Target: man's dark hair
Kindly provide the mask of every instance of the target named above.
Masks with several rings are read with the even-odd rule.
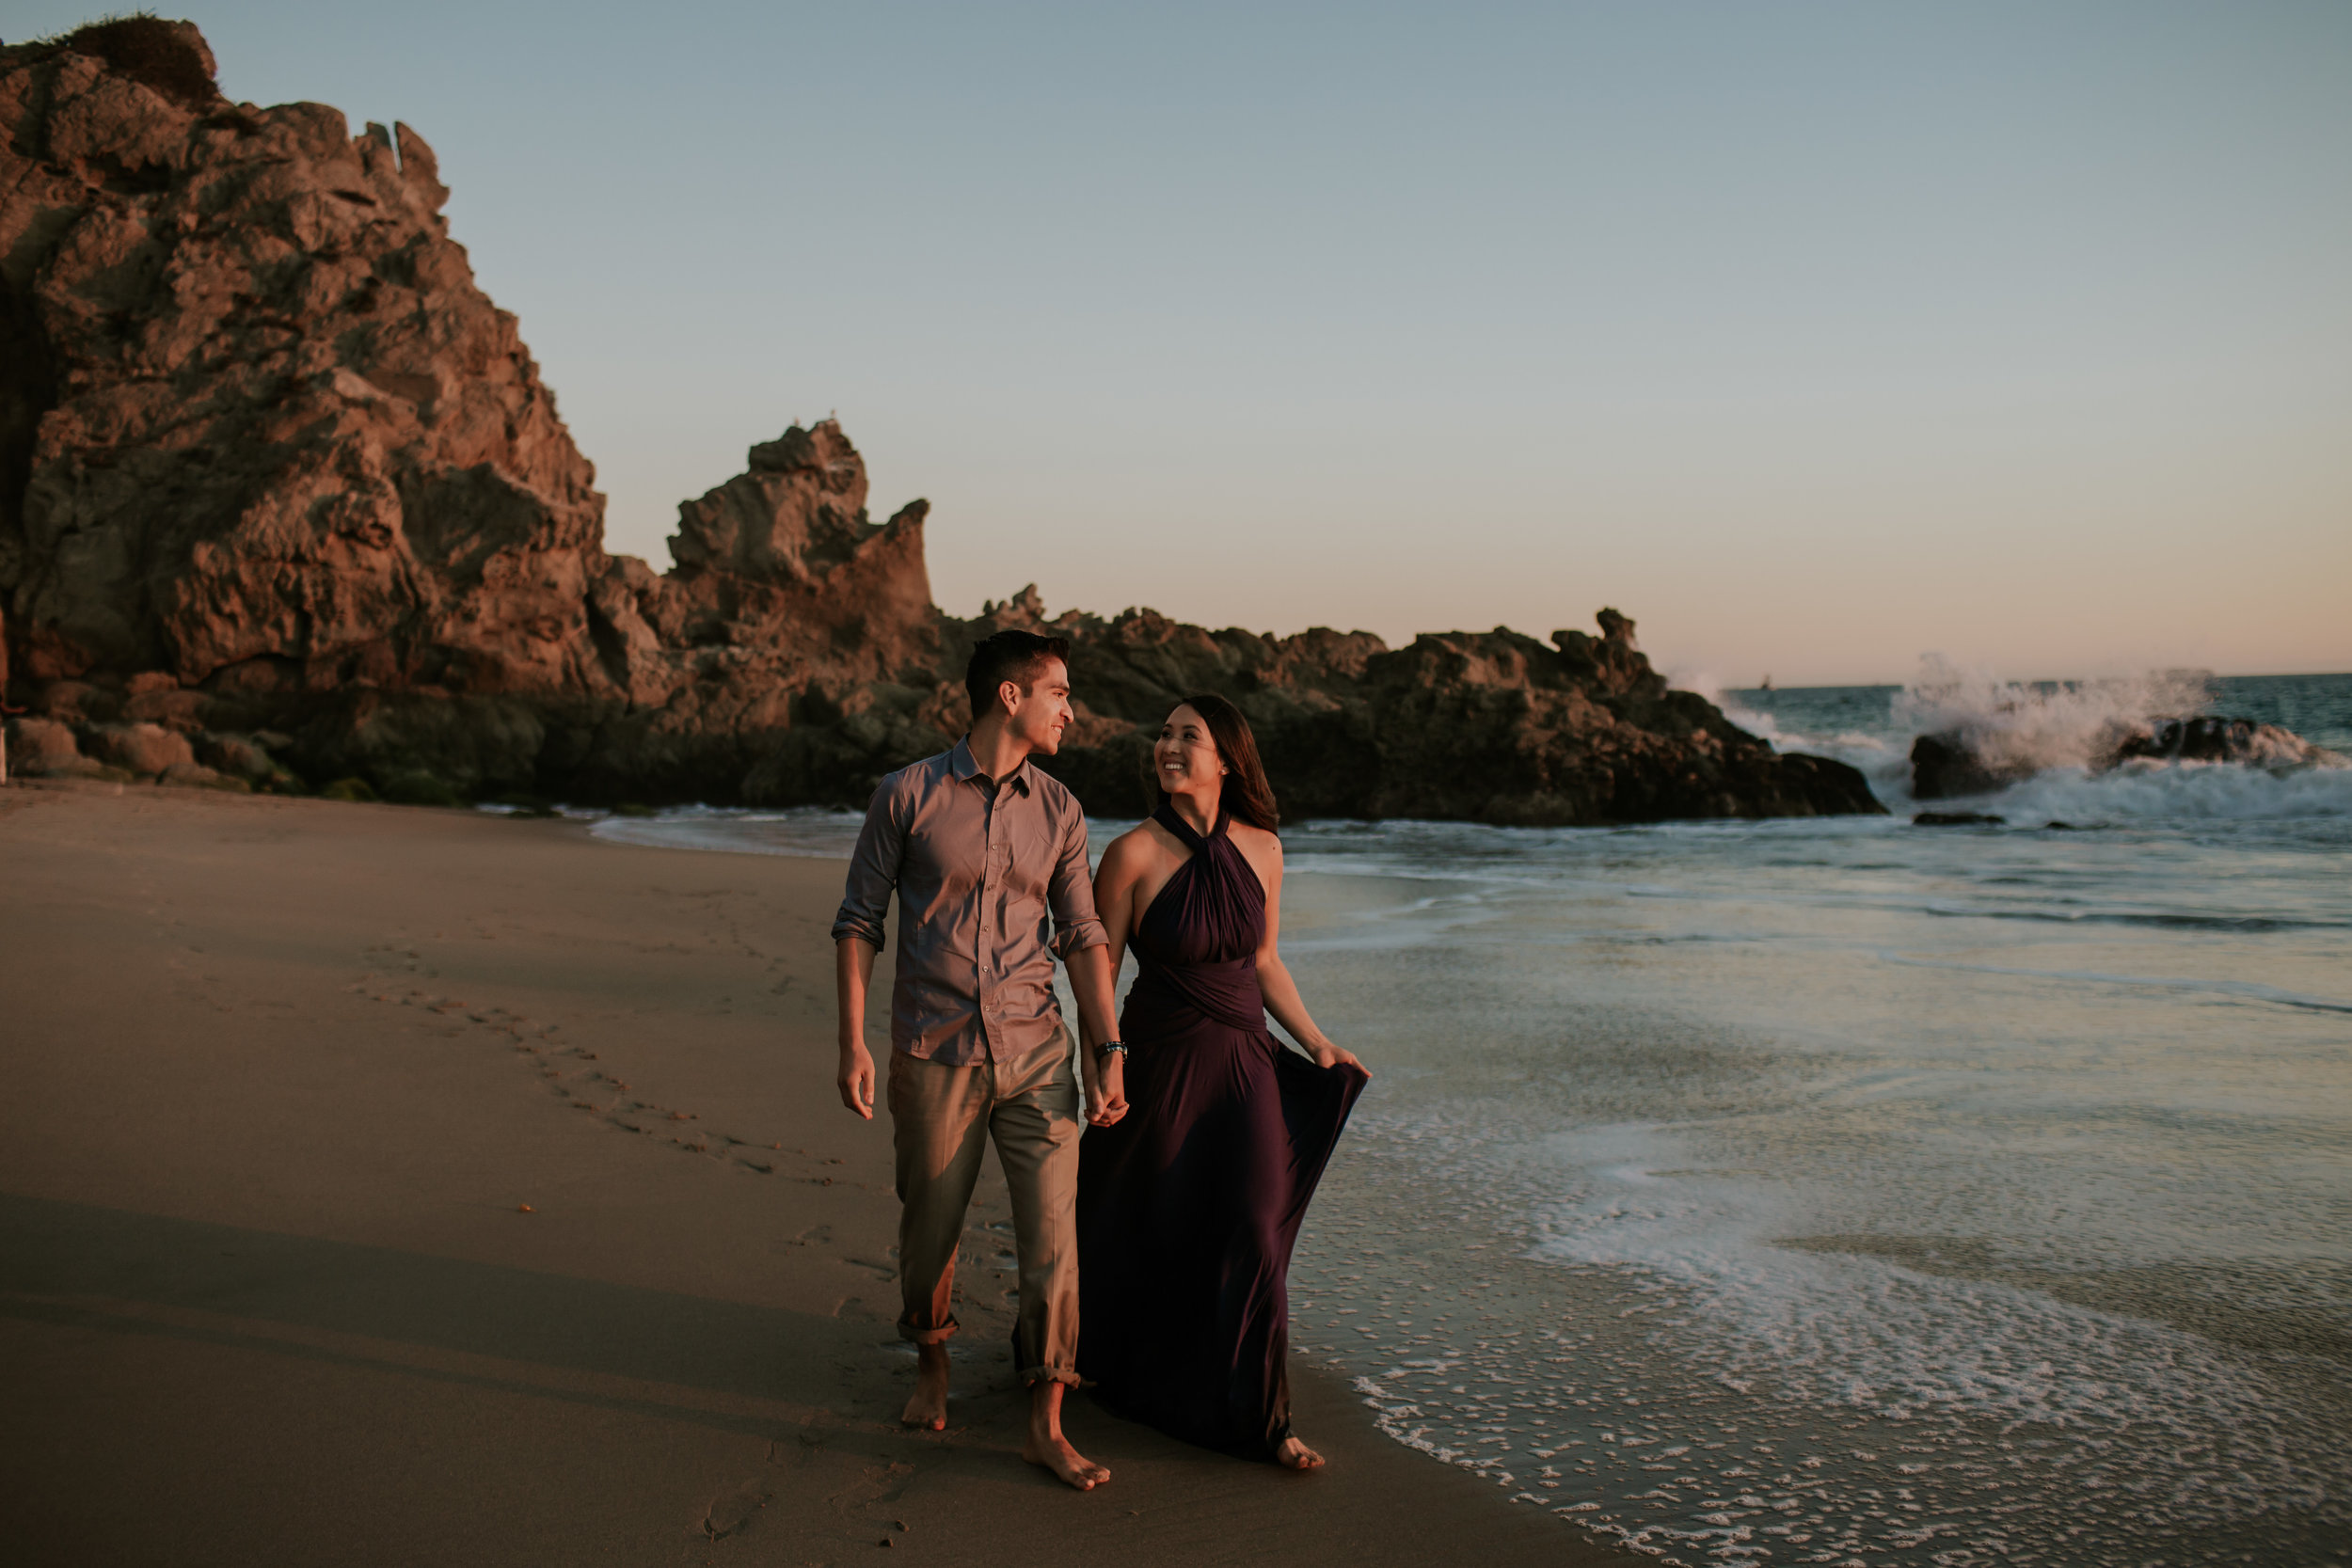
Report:
[[[1042,635],[1009,628],[995,633],[977,643],[968,665],[965,683],[974,724],[999,705],[998,689],[1007,679],[1015,682],[1025,693],[1033,685],[1047,659],[1069,660],[1070,643],[1065,637]]]

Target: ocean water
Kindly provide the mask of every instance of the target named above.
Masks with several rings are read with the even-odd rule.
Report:
[[[2106,725],[2205,701],[2352,753],[2352,676],[2014,687],[1930,671],[1914,687],[1715,694],[1735,719],[1787,749],[1831,752],[1866,768],[1890,818],[1543,831],[1451,824],[1311,822],[1287,829],[1284,952],[1317,1019],[1376,1072],[1309,1221],[1293,1274],[1296,1347],[1349,1377],[1392,1437],[1491,1478],[1505,1497],[1669,1561],[1961,1565],[2352,1562],[2352,768],[2140,767],[2095,775],[2083,763]],[[2000,816],[2001,826],[1914,827],[1901,766],[1911,735],[1962,723],[2048,762],[2042,775],[1962,808]],[[838,814],[692,813],[597,826],[618,840],[845,856],[856,821]]]

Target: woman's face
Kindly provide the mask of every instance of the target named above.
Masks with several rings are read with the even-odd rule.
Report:
[[[1157,783],[1171,795],[1191,794],[1215,801],[1221,790],[1224,768],[1205,721],[1189,705],[1180,705],[1167,719],[1153,748]]]

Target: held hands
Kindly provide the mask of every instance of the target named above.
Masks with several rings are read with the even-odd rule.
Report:
[[[845,1107],[869,1121],[873,1118],[875,1085],[875,1067],[870,1053],[862,1042],[850,1041],[842,1044],[836,1083]]]
[[[1115,1124],[1127,1114],[1129,1107],[1123,1089],[1124,1053],[1111,1052],[1099,1058],[1089,1089],[1088,1120],[1091,1125],[1106,1127]]]

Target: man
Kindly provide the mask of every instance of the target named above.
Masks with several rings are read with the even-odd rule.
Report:
[[[1072,715],[1065,639],[1005,630],[977,644],[966,673],[973,726],[953,749],[885,777],[869,804],[836,920],[839,1087],[846,1107],[871,1119],[876,1069],[864,1040],[865,1002],[892,891],[898,893],[900,945],[893,991],[887,1101],[893,1118],[903,1307],[899,1331],[918,1347],[917,1386],[902,1416],[907,1425],[946,1428],[954,1259],[988,1136],[993,1135],[1011,1196],[1018,1270],[1017,1365],[1032,1397],[1025,1457],[1083,1491],[1108,1480],[1108,1470],[1079,1456],[1060,1432],[1064,1386],[1077,1382],[1078,1297],[1073,1214],[1081,1123],[1070,1037],[1053,988],[1056,954],[1068,965],[1086,1048],[1079,1057],[1093,1119],[1107,1124],[1124,1114],[1124,1102],[1099,1096],[1094,1048],[1113,1040],[1106,938],[1092,903],[1084,816],[1069,790],[1030,765],[1032,754],[1054,755]]]

